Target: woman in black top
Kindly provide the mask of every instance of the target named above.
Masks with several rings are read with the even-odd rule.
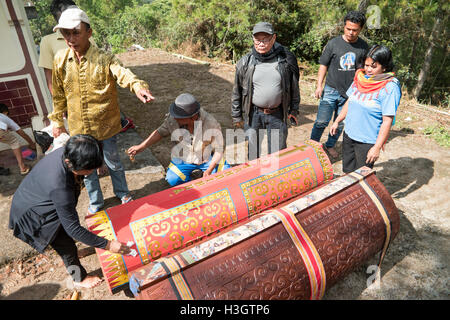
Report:
[[[102,165],[103,153],[100,143],[93,136],[80,134],[70,138],[65,147],[60,148],[49,154],[39,161],[20,184],[13,197],[10,213],[9,228],[13,230],[14,236],[24,241],[42,254],[49,244],[62,258],[76,285],[89,288],[98,285],[102,280],[98,277],[88,276],[78,258],[76,245],[74,240],[82,242],[87,245],[108,250],[114,253],[126,254],[131,251],[127,246],[115,240],[109,241],[92,233],[81,226],[76,208],[83,178]]]

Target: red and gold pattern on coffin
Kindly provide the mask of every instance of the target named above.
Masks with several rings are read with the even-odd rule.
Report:
[[[86,217],[86,223],[90,231],[111,240],[115,239],[125,243],[132,240],[135,244],[134,249],[138,252],[138,256],[123,256],[100,249],[96,249],[104,275],[112,292],[115,292],[128,282],[128,272],[157,259],[168,255],[199,241],[204,237],[219,231],[225,227],[246,219],[264,210],[278,205],[316,187],[333,178],[332,166],[321,145],[313,141],[308,141],[302,144],[287,148],[278,152],[229,169],[214,175],[183,184],[97,213]]]
[[[383,258],[390,243],[399,231],[399,215],[391,196],[372,171],[364,169],[336,179],[295,200],[273,209],[269,209],[235,226],[230,226],[220,233],[167,257],[163,258],[130,272],[130,288],[138,299],[164,300],[179,299],[225,299],[242,300],[259,299],[265,300],[278,299],[321,299],[326,290],[351,271],[381,250]]]

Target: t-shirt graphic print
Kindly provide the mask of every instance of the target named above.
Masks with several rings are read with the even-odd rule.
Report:
[[[340,66],[339,70],[342,71],[353,71],[355,70],[355,66],[356,56],[354,52],[348,52],[346,53],[340,57]]]

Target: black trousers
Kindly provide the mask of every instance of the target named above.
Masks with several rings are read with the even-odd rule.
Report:
[[[348,173],[352,172],[361,167],[366,166],[370,168],[373,168],[374,163],[366,163],[368,151],[375,145],[373,144],[359,142],[350,138],[344,131],[343,138],[343,172]]]
[[[58,232],[54,240],[49,244],[58,254],[61,257],[68,272],[71,275],[74,282],[80,282],[86,278],[87,273],[84,267],[82,266],[78,257],[77,248],[75,242],[72,238],[68,236],[63,227],[60,227]]]

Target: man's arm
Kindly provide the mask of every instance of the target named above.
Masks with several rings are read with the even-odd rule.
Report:
[[[158,130],[154,130],[149,136],[148,138],[144,140],[141,144],[132,146],[127,151],[129,155],[134,157],[136,154],[141,152],[146,148],[156,143],[162,139],[162,137],[159,133]]]
[[[113,58],[110,65],[110,70],[114,77],[118,85],[124,88],[128,88],[135,93],[138,99],[145,103],[146,103],[151,101],[155,99],[149,90],[149,86],[145,81],[138,79],[136,75],[132,71],[127,68],[123,67],[118,59]]]
[[[24,140],[26,140],[28,144],[30,149],[36,150],[36,145],[35,143],[28,134],[27,134],[21,129],[17,130],[16,133],[20,135]]]
[[[317,84],[315,92],[315,98],[319,99],[321,96],[323,91],[324,85],[323,87],[323,82],[325,78],[328,68],[326,65],[320,65],[317,77],[318,77],[317,82]]]
[[[243,128],[242,103],[242,93],[241,74],[241,70],[243,63],[243,58],[236,64],[235,73],[235,78],[232,92],[231,103],[232,101],[231,110],[231,115],[233,122],[233,126],[236,128]]]
[[[288,51],[287,55],[288,59],[289,68],[291,76],[289,80],[290,80],[290,97],[291,101],[289,103],[288,117],[292,125],[293,124],[298,125],[298,121],[297,117],[299,112],[299,108],[301,97],[300,98],[299,78],[300,76],[298,63],[297,59],[295,55]]]
[[[323,50],[323,51],[319,59],[319,68],[317,78],[317,84],[315,92],[315,96],[318,100],[319,99],[321,98],[324,86],[324,80],[327,73],[329,67],[332,61],[335,57],[334,51],[335,45],[335,40],[333,40],[337,38],[334,38],[328,42]]]

